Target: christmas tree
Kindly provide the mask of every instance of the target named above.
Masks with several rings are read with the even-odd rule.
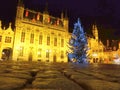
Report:
[[[70,50],[68,53],[68,56],[71,61],[82,63],[87,63],[87,54],[88,46],[87,48],[88,43],[87,45],[87,39],[82,27],[79,18],[77,22],[77,23],[74,24],[74,27],[71,38],[69,42],[69,46]]]

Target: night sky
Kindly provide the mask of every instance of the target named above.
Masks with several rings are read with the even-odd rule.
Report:
[[[99,36],[101,40],[110,39],[119,39],[120,37],[120,5],[119,0],[24,0],[25,7],[30,9],[42,12],[44,11],[46,3],[48,3],[48,11],[50,15],[60,17],[62,11],[67,13],[68,16],[70,21],[70,31],[72,31],[74,23],[76,22],[77,18],[80,18],[85,31],[86,32],[89,34],[91,34],[91,28],[92,24],[96,23],[97,24],[100,36]],[[17,0],[2,0],[2,1],[0,4],[0,19],[2,19],[4,21],[3,24],[9,22],[14,22],[16,7],[17,3]],[[13,25],[14,27],[14,24]]]

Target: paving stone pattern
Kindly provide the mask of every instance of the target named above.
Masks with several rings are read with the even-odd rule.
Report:
[[[0,64],[0,90],[120,90],[120,65],[99,65],[97,64],[87,65],[79,64],[81,65],[76,64],[66,63],[50,63],[32,62],[5,62],[1,61]]]

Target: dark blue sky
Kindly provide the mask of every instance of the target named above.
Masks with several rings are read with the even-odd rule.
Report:
[[[48,4],[48,11],[50,15],[55,16],[59,16],[59,18],[62,11],[64,12],[67,11],[67,14],[69,18],[70,22],[70,27],[73,28],[73,25],[76,21],[78,17],[81,19],[83,25],[86,32],[91,33],[91,25],[94,23],[96,23],[98,26],[99,31],[101,40],[102,39],[106,38],[111,38],[112,35],[115,38],[119,38],[120,36],[120,32],[119,34],[120,28],[120,9],[119,0],[24,0],[25,7],[28,8],[42,12],[44,12],[43,11],[45,7],[46,1]],[[3,0],[0,4],[0,18],[2,19],[6,19],[3,21],[14,21],[15,13],[15,9],[17,0]]]

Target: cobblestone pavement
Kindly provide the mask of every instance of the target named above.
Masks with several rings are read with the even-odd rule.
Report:
[[[1,60],[0,65],[0,90],[120,90],[120,65],[101,65],[99,64],[87,65],[79,64],[81,65],[76,64],[72,64],[68,63],[69,64],[61,63],[53,63],[27,62],[2,62]]]

